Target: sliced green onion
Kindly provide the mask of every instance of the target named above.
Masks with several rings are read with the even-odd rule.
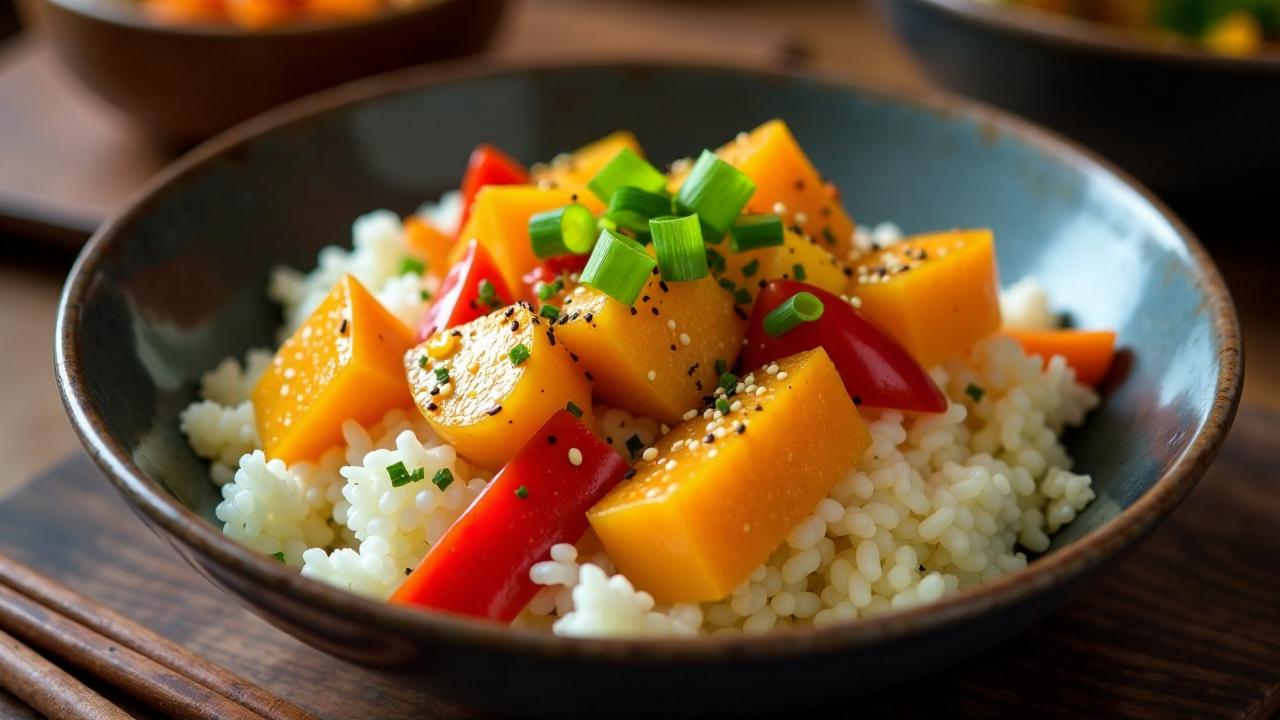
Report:
[[[634,459],[645,447],[644,443],[637,434],[633,434],[626,440],[625,444],[629,453],[630,457]]]
[[[807,274],[803,265],[798,263],[793,265],[793,276],[795,280],[802,281],[807,280]]]
[[[538,299],[545,302],[550,299],[562,290],[564,285],[562,280],[558,278],[551,283],[543,283],[538,286],[536,292]]]
[[[520,485],[514,492],[515,496],[523,500],[527,498],[529,494],[528,488],[524,485]]]
[[[726,371],[722,373],[718,381],[718,386],[725,390],[726,394],[732,394],[736,389],[738,382],[738,377],[732,373]]]
[[[436,378],[437,382],[443,384],[449,382],[450,376],[448,366],[436,366],[433,371]]]
[[[743,216],[730,229],[730,247],[735,252],[739,252],[761,248],[781,245],[784,241],[784,230],[781,218],[775,214],[757,214]]]
[[[750,262],[743,266],[741,270],[743,277],[751,277],[758,271],[759,267],[758,259],[752,259]]]
[[[727,364],[725,360],[721,359],[716,359],[714,363],[714,367],[716,375],[723,375],[727,370]]]
[[[631,186],[617,188],[611,200],[605,216],[619,227],[638,232],[648,231],[650,219],[670,215],[672,210],[672,201],[665,193],[653,193]]]
[[[425,478],[425,469],[420,467],[410,473],[402,461],[399,461],[387,467],[386,471],[393,487],[400,487],[413,482],[419,481]]]
[[[492,310],[501,307],[503,303],[496,293],[496,288],[491,281],[487,279],[483,279],[477,284],[478,301]]]
[[[662,278],[669,281],[686,281],[697,280],[707,276],[708,272],[707,252],[704,247],[698,215],[691,215],[686,217],[653,219],[649,223],[657,258],[657,262]]]
[[[284,551],[278,551],[271,556],[278,560],[278,561],[282,563],[286,563],[286,557]]]
[[[636,241],[605,229],[600,235],[596,245],[581,275],[582,282],[629,306],[633,304],[648,280],[657,262]]]
[[[724,397],[719,397],[715,403],[716,409],[723,415],[727,415],[731,410],[730,402]]]
[[[555,305],[547,304],[543,304],[539,311],[539,315],[553,322],[559,318],[560,310]]]
[[[972,398],[975,403],[981,402],[982,397],[985,395],[985,390],[975,384],[971,383],[966,386],[964,391],[968,396]]]
[[[444,491],[453,483],[454,479],[452,472],[449,468],[442,468],[433,475],[431,481],[439,490]]]
[[[666,188],[666,177],[649,163],[628,148],[623,148],[588,182],[588,186],[597,197],[607,204],[611,202],[615,192],[620,188],[629,186],[655,193]]]
[[[577,418],[581,418],[583,415],[583,410],[573,402],[569,401],[567,404],[566,409]]]
[[[429,301],[432,297],[430,292],[427,290],[420,290],[420,297],[421,301]]]
[[[511,348],[509,352],[509,359],[513,366],[518,366],[528,360],[531,354],[529,349],[525,344],[521,343]]]
[[[697,213],[704,226],[704,238],[711,243],[718,242],[733,224],[756,189],[755,183],[743,173],[708,150],[704,150],[675,197],[676,208],[683,214]]]
[[[426,269],[426,264],[422,261],[414,257],[406,256],[402,261],[400,271],[400,275],[410,274],[422,276]]]
[[[531,242],[535,256],[545,258],[568,254],[584,254],[591,250],[596,234],[596,219],[586,207],[578,203],[572,203],[563,207],[531,215],[528,226]]]
[[[765,317],[763,324],[765,331],[773,337],[778,337],[792,329],[803,322],[810,322],[819,319],[823,314],[824,306],[821,300],[811,293],[807,292],[799,292],[789,298],[778,306]]]

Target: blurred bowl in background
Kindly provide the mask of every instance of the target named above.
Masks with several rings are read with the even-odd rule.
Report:
[[[366,19],[342,22],[312,23],[248,30],[231,25],[167,25],[150,18],[134,0],[32,0],[24,7],[52,42],[58,56],[85,85],[144,129],[166,141],[184,143],[202,139],[285,101],[354,79],[405,66],[475,53],[484,48],[497,26],[507,0],[421,0],[411,7],[387,11]]]
[[[1241,194],[1261,196],[1273,181],[1280,153],[1280,54],[1235,58],[1213,55],[1195,48],[1153,44],[1130,31],[1029,9],[993,6],[973,0],[879,0],[894,29],[923,64],[932,79],[949,90],[975,97],[1055,128],[1110,157],[1175,203],[1239,201]]]

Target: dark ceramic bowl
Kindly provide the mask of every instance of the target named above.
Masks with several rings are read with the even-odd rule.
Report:
[[[864,692],[940,667],[1011,636],[1055,609],[1094,572],[1145,535],[1172,510],[1209,465],[1231,422],[1241,386],[1240,339],[1232,304],[1217,272],[1193,237],[1159,203],[1097,159],[1019,121],[953,100],[905,98],[823,80],[738,70],[649,64],[475,71],[417,70],[357,83],[271,113],[205,144],[170,168],[89,243],[72,272],[58,318],[57,374],[68,411],[87,449],[138,512],[209,578],[280,628],[330,653],[393,673],[456,701],[516,712],[664,714],[776,709]],[[375,207],[406,211],[454,186],[471,146],[489,140],[531,162],[619,128],[634,129],[653,158],[682,157],[774,116],[785,117],[863,222],[895,218],[908,230],[990,224],[999,239],[1001,272],[1007,280],[1034,273],[1082,326],[1116,329],[1130,355],[1105,391],[1105,403],[1068,442],[1082,469],[1093,474],[1099,498],[1029,568],[930,606],[827,629],[754,637],[640,642],[566,639],[371,602],[303,577],[223,537],[212,516],[219,495],[177,429],[176,413],[193,398],[196,379],[222,357],[270,342],[279,314],[263,297],[268,270],[278,262],[309,268],[320,245],[347,242],[352,218]]]
[[[1211,204],[1229,211],[1233,200],[1244,201],[1273,193],[1280,149],[1280,53],[1238,59],[1216,56],[1191,47],[1157,45],[1125,30],[1033,10],[990,6],[974,0],[879,0],[894,27],[924,65],[930,76],[943,87],[990,103],[1048,125],[1106,155],[1177,204]]]
[[[146,16],[137,0],[27,0],[26,7],[52,44],[58,56],[85,85],[148,132],[167,142],[180,143],[203,139],[238,122],[292,99],[350,80],[424,62],[475,53],[484,47],[497,25],[506,0],[421,0],[411,8],[389,11],[365,20],[298,25],[252,31],[228,25],[165,25]]]

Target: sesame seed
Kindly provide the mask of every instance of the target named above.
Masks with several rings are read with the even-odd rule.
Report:
[[[788,374],[784,371],[777,373],[777,378],[779,381],[783,381],[787,379]]]
[[[665,464],[664,469],[669,472],[674,470],[676,468],[677,464],[676,460],[672,459]]]
[[[691,345],[691,340],[690,336],[686,333],[680,333],[679,339],[682,345],[687,346]]]
[[[583,460],[582,452],[577,448],[570,448],[567,454],[570,463],[575,466],[579,466],[582,464]]]
[[[760,386],[756,389],[755,394],[757,397],[762,396],[766,393],[766,389],[764,386]]]
[[[778,373],[779,369],[778,365],[775,363],[771,363],[766,369],[766,373],[770,375],[775,375]]]
[[[673,320],[668,320],[667,325],[668,329],[674,331],[677,326],[676,322]]]
[[[771,207],[773,213],[779,215],[785,215],[787,210],[786,205],[780,201],[773,203],[772,208]]]
[[[651,382],[656,379],[656,371],[650,369],[647,374],[647,379]]]
[[[666,434],[670,432],[670,427],[664,423],[659,425],[661,434]]]
[[[683,420],[688,421],[693,419],[697,417],[698,413],[697,409],[692,409],[683,414]]]
[[[641,456],[643,460],[652,461],[657,458],[658,454],[658,449],[651,447],[644,450]]]
[[[718,449],[714,448],[708,453],[708,458],[715,458],[718,454]]]
[[[801,225],[807,224],[808,218],[807,214],[803,212],[797,212],[794,216],[794,223]]]

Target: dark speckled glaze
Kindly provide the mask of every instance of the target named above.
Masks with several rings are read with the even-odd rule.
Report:
[[[1050,612],[1099,567],[1136,542],[1174,508],[1210,463],[1233,417],[1241,382],[1240,340],[1231,301],[1214,267],[1188,232],[1155,201],[1095,159],[1010,118],[948,99],[909,99],[816,79],[703,67],[623,65],[498,70],[419,70],[359,83],[288,107],[217,138],[180,161],[92,240],[72,272],[59,318],[57,375],[70,415],[88,450],[141,515],[210,578],[282,629],[339,656],[387,670],[463,703],[534,714],[656,713],[777,709],[803,697],[816,701],[867,691],[937,668],[1011,636]],[[346,242],[353,217],[380,206],[403,212],[455,185],[470,147],[488,140],[531,162],[621,127],[635,129],[653,158],[682,157],[774,116],[785,117],[822,169],[841,185],[849,209],[864,223],[893,218],[909,231],[985,224],[995,228],[1005,280],[1033,273],[1080,326],[1115,328],[1129,356],[1107,383],[1104,404],[1069,442],[1081,468],[1093,474],[1099,499],[1028,569],[927,607],[819,631],[798,631],[757,638],[646,642],[574,641],[372,603],[312,582],[225,539],[211,521],[217,493],[178,432],[175,414],[193,398],[196,378],[221,358],[270,341],[279,317],[262,295],[267,272],[276,262],[308,267],[321,244]]]

